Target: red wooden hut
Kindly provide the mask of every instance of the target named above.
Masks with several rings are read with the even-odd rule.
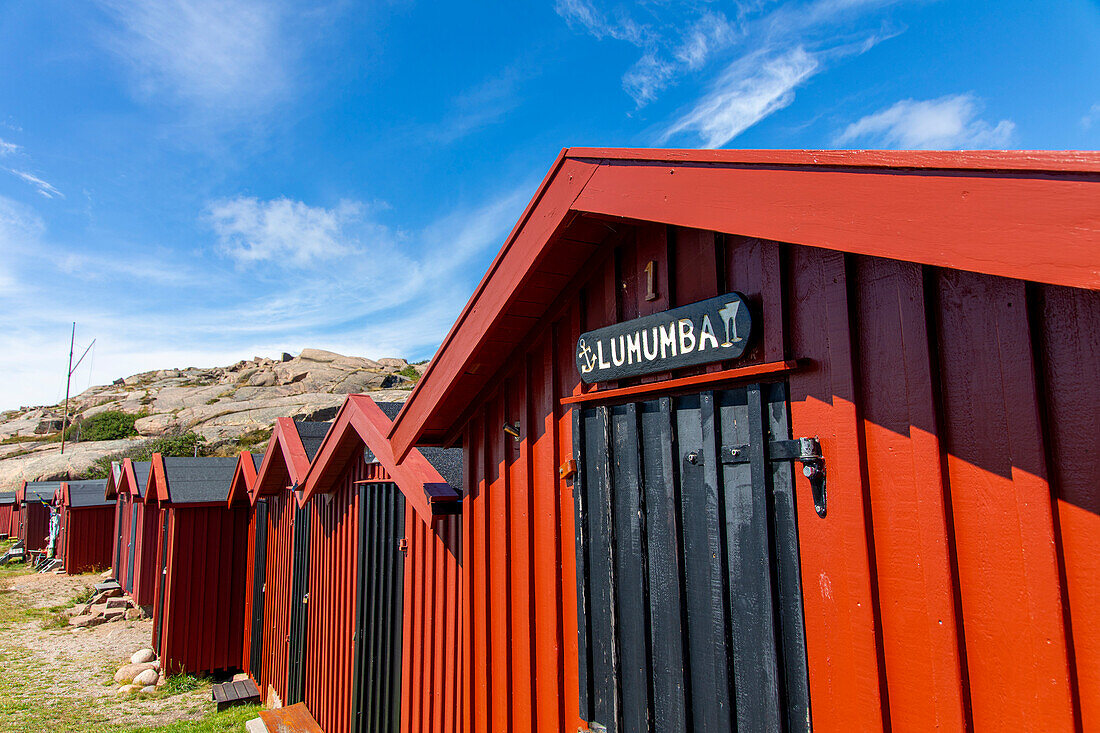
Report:
[[[49,539],[50,506],[53,502],[55,494],[60,487],[60,481],[37,481],[23,483],[16,493],[16,502],[19,513],[20,524],[18,533],[19,539],[23,541],[25,550],[29,552],[39,552],[46,549]]]
[[[244,616],[250,621],[241,666],[250,672],[264,700],[289,705],[301,701],[303,692],[303,661],[305,657],[306,584],[309,576],[308,544],[303,540],[309,536],[309,512],[300,510],[300,484],[329,426],[328,422],[296,422],[289,418],[278,418],[250,494],[253,511],[247,557],[247,601]],[[237,491],[229,506],[240,506],[244,496]]]
[[[153,646],[166,673],[205,674],[230,671],[239,667],[244,627],[245,556],[248,527],[248,510],[227,506],[227,499],[238,459],[231,457],[165,457],[153,454],[145,506],[158,508],[161,524],[157,555],[156,591],[153,618]]]
[[[118,583],[122,577],[121,571],[123,564],[125,539],[128,526],[124,520],[123,515],[124,503],[119,492],[119,488],[123,474],[123,465],[121,461],[112,461],[108,472],[104,492],[104,498],[114,503],[115,508],[112,535],[111,568],[111,578]]]
[[[463,504],[462,706],[464,731],[606,731],[853,730],[1100,730],[1100,464],[1091,460],[1100,401],[1100,153],[916,153],[569,149],[555,163],[392,427],[390,441],[398,459],[416,445],[462,443],[467,474]]]
[[[16,499],[16,493],[13,491],[9,492],[0,492],[0,539],[17,536],[18,532],[18,515]]]
[[[401,464],[394,461],[387,437],[391,419],[401,407],[400,403],[376,403],[367,395],[348,396],[310,467],[304,485],[307,511],[311,511],[309,606],[306,642],[304,703],[327,733],[381,733],[403,731],[458,731],[460,722],[457,695],[459,638],[459,503],[461,483],[461,451],[434,448],[411,452]]]
[[[106,479],[61,482],[57,504],[60,521],[60,528],[56,556],[62,560],[66,574],[78,574],[109,567],[113,548],[112,537],[114,526],[115,502],[105,498]]]
[[[146,492],[151,463],[146,461],[135,462],[127,457],[122,463],[117,486],[117,501],[118,531],[115,555],[118,561],[116,578],[126,593],[140,606],[152,609],[156,579],[156,554],[160,529],[159,514],[156,504],[146,505]]]

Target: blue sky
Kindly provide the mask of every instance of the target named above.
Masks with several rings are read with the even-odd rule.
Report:
[[[106,0],[73,4],[56,0],[6,0],[0,4],[0,375],[0,409],[62,398],[70,323],[78,321],[77,347],[98,341],[74,380],[76,390],[146,369],[191,365],[208,366],[310,346],[369,356],[430,357],[558,152],[565,146],[796,148],[976,148],[1095,149],[1100,146],[1100,6],[1083,0],[978,2],[854,0],[611,3],[594,0],[550,0],[538,3],[295,2],[274,0]]]

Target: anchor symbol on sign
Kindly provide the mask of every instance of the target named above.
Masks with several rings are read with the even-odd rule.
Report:
[[[596,365],[597,360],[595,355],[585,341],[585,339],[580,339],[578,343],[578,359],[584,362],[581,366],[581,373],[586,374],[590,373]]]
[[[730,347],[734,343],[742,341],[744,339],[737,335],[737,331],[735,318],[741,304],[740,300],[726,303],[726,306],[719,310],[719,314],[722,318],[724,322],[726,335],[726,340],[720,345],[724,347]],[[731,324],[732,326],[732,340],[731,337]]]

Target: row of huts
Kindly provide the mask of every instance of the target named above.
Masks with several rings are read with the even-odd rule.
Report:
[[[556,161],[402,409],[350,395],[331,425],[279,421],[265,455],[226,460],[167,458],[121,464],[104,489],[116,501],[112,566],[129,594],[155,609],[155,646],[168,669],[246,670],[269,700],[304,703],[324,731],[605,731],[1094,730],[1100,718],[1100,463],[1092,459],[1100,405],[1100,153],[919,153],[569,149]]]

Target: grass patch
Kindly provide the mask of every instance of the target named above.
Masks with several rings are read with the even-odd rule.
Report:
[[[396,372],[399,375],[408,379],[414,383],[420,379],[420,374],[414,366],[410,365]]]
[[[0,445],[6,445],[36,442],[48,442],[50,438],[59,435],[56,433],[52,434],[32,435],[27,436],[13,435],[0,440]]]
[[[168,677],[161,691],[164,695],[176,695],[197,690],[203,685],[203,681],[197,677],[189,674],[180,674]]]
[[[244,729],[245,722],[256,717],[262,708],[257,705],[244,705],[231,708],[222,712],[212,712],[202,719],[197,721],[181,721],[160,727],[122,728],[118,730],[130,733],[237,733]]]
[[[242,451],[249,451],[253,448],[262,444],[266,444],[272,435],[273,429],[269,428],[248,431],[240,436],[237,441],[238,448]]]

